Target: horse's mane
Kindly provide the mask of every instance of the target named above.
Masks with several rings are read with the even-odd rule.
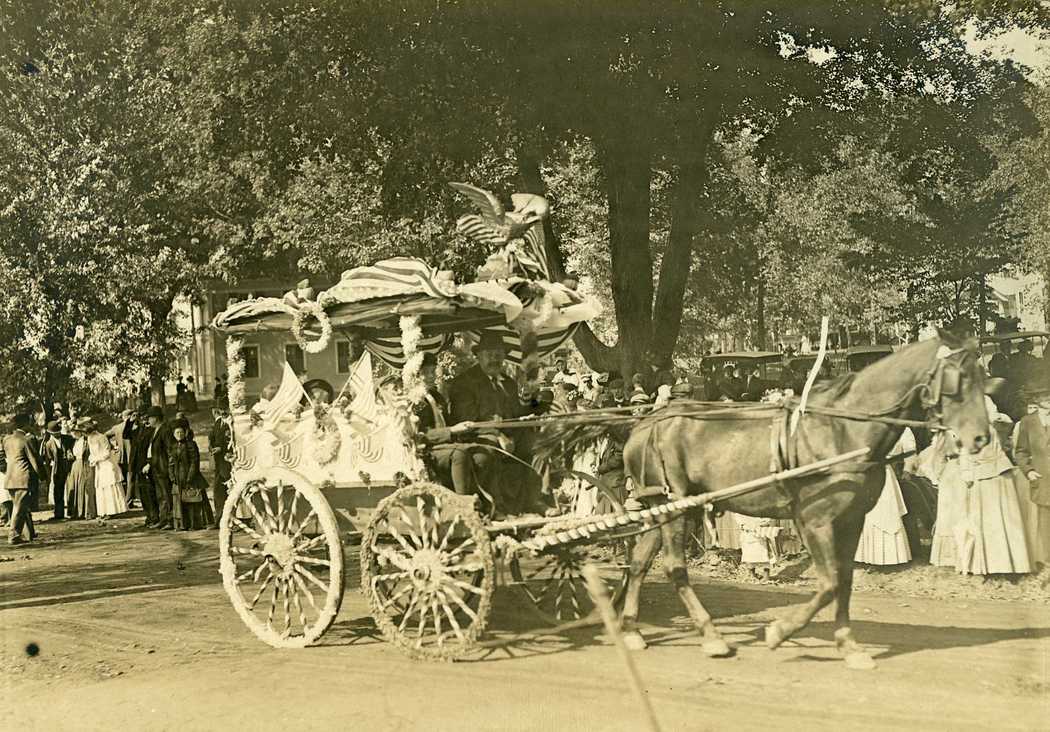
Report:
[[[850,372],[833,378],[816,382],[811,386],[810,395],[817,395],[830,401],[838,399],[844,396],[849,392],[853,385],[857,372]]]

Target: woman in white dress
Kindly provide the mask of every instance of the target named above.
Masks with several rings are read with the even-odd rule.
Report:
[[[86,427],[86,439],[89,464],[95,468],[95,497],[97,514],[100,520],[126,512],[126,499],[122,485],[123,481],[121,471],[117,462],[118,457],[112,447],[108,437],[98,431],[94,422],[90,422]]]
[[[961,574],[1026,573],[1032,571],[1026,543],[1026,534],[1014,482],[1015,469],[1003,450],[996,430],[991,429],[989,443],[977,454],[962,453],[946,462],[939,478],[938,512],[930,562],[939,566],[953,566]],[[989,417],[994,421],[1000,415],[988,399]],[[946,434],[941,440],[951,439]]]
[[[897,475],[892,465],[887,465],[884,485],[876,505],[866,514],[862,533],[855,556],[855,562],[874,565],[895,565],[909,562],[912,557],[902,518],[907,511]],[[890,456],[915,450],[916,445],[914,436],[910,429],[906,429],[889,454]]]

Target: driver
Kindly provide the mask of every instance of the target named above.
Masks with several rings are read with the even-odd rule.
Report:
[[[439,468],[450,473],[454,491],[462,495],[475,495],[481,487],[498,507],[503,502],[499,477],[503,470],[503,463],[511,461],[509,457],[501,457],[500,451],[514,453],[514,440],[506,433],[490,428],[474,429],[474,422],[514,418],[528,413],[527,407],[520,401],[517,381],[503,373],[506,348],[501,336],[496,332],[484,331],[474,351],[478,362],[451,383],[448,428],[431,429],[424,435],[425,441],[433,445],[432,457]],[[470,433],[470,438],[461,442],[453,441],[465,433]]]

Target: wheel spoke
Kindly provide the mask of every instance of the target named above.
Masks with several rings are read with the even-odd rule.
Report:
[[[270,527],[271,533],[278,532],[279,529],[276,518],[273,511],[268,489],[264,487],[260,492]],[[278,482],[278,490],[280,490],[282,484]]]
[[[457,514],[452,517],[444,536],[441,540],[438,550],[440,552],[445,551],[449,541],[452,537],[454,533],[454,528],[457,523],[462,523],[459,514]]]
[[[264,531],[268,531],[268,524],[264,515],[260,513],[253,499],[255,494],[244,495],[243,499],[258,528]]]
[[[393,605],[402,597],[415,588],[412,584],[408,584],[400,590],[383,601],[381,608],[384,611],[392,605]],[[373,593],[378,591],[375,585],[375,579],[374,577],[373,586]]]
[[[425,601],[418,604],[418,613],[417,640],[416,647],[418,648],[422,645],[423,633],[426,623],[426,618],[429,612],[429,607]]]
[[[271,600],[267,620],[267,625],[271,627],[273,626],[273,621],[277,604],[278,590],[278,585],[280,584],[280,580],[275,576],[275,580],[273,590],[271,594]]]
[[[476,612],[467,605],[459,594],[453,590],[449,590],[448,594],[464,613],[470,617],[473,622],[478,622],[478,617]]]
[[[291,628],[291,624],[290,601],[288,583],[285,579],[281,579],[280,585],[283,596],[284,628],[281,636],[286,638],[290,634]]]
[[[404,632],[410,618],[411,618],[412,612],[416,605],[420,597],[418,593],[412,593],[411,600],[406,608],[399,625],[399,632]]]
[[[462,641],[466,640],[462,630],[458,622],[455,618],[455,614],[448,606],[448,598],[443,590],[439,590],[437,594],[441,595],[442,601],[441,607],[444,609],[445,614],[457,637]]]
[[[257,532],[235,515],[231,515],[231,523],[235,526],[259,541],[263,540],[262,535]]]
[[[275,578],[275,577],[271,571],[264,580],[253,598],[248,604],[248,609],[252,610],[255,606],[269,585]]]
[[[423,548],[424,545],[421,537],[417,535],[415,525],[408,514],[405,506],[398,505],[402,525],[405,527],[407,536],[414,546],[416,550]],[[393,523],[390,527],[393,528]]]
[[[292,586],[290,588],[293,593],[293,601],[297,610],[303,634],[307,632],[308,625],[306,615],[299,593],[298,587]],[[297,580],[297,578],[293,573],[292,578]]]
[[[476,546],[473,538],[468,538],[461,544],[451,551],[448,555],[450,559],[454,557],[458,556],[464,552],[468,547],[472,546]]]
[[[321,566],[330,567],[332,563],[328,560],[320,559],[308,556],[298,555],[294,561],[303,563]]]
[[[433,618],[434,628],[436,634],[438,646],[443,646],[443,632],[441,626],[441,615],[439,611],[439,605],[436,593],[432,598],[432,604],[431,609]]]
[[[301,591],[306,597],[314,611],[319,613],[320,611],[311,592],[303,580],[301,576],[293,572],[292,577]]]
[[[459,588],[477,595],[484,595],[484,591],[471,584],[454,578],[450,578],[453,584]]]
[[[263,557],[266,556],[264,552],[260,550],[252,548],[234,547],[230,548],[231,553]]]
[[[311,505],[311,510],[304,519],[302,523],[298,527],[294,535],[293,534],[290,541],[294,544],[301,537],[311,520],[317,517],[316,509]]]
[[[410,557],[400,553],[391,547],[372,547],[376,556],[386,559],[388,563],[401,570],[406,572],[412,561]]]
[[[293,546],[296,553],[304,553],[326,542],[326,536],[322,533],[308,540],[302,544]]]
[[[277,486],[277,504],[276,523],[278,532],[285,532],[286,528],[284,517],[284,491],[285,487],[283,483],[279,482]]]
[[[290,509],[289,510],[287,520],[285,527],[285,532],[287,533],[291,531],[293,521],[295,520],[298,500],[300,495],[299,491],[293,487],[293,495]],[[295,527],[298,528],[298,523]]]
[[[294,571],[298,572],[318,587],[327,596],[329,589],[328,585],[325,584],[312,573],[304,568],[299,566],[295,566]]]

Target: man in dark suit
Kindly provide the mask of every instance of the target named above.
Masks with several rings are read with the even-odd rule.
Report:
[[[66,480],[72,468],[73,458],[72,451],[75,441],[71,436],[61,434],[61,422],[56,419],[47,423],[40,454],[44,475],[44,481],[52,498],[54,512],[51,520],[59,521],[64,519],[65,505],[65,488]]]
[[[151,528],[170,530],[174,528],[171,513],[171,486],[169,476],[169,447],[171,440],[171,433],[164,421],[163,408],[153,405],[146,413],[148,426],[143,431],[143,440],[146,446],[145,460],[141,469],[141,474],[147,476],[157,511],[157,520],[151,524]]]
[[[527,408],[520,400],[516,381],[502,372],[507,348],[499,333],[484,331],[475,349],[477,363],[454,380],[450,390],[449,429],[431,429],[424,437],[434,445],[432,453],[438,468],[449,471],[454,490],[461,495],[476,495],[479,487],[492,498],[493,504],[501,504],[500,478],[501,466],[508,458],[499,459],[499,450],[512,454],[515,444],[509,435],[491,428],[475,429],[472,423],[497,419],[510,419],[527,413]],[[468,431],[471,435],[470,443],[452,441]],[[491,448],[475,446],[488,444]]]
[[[232,446],[232,432],[229,414],[225,408],[218,403],[212,408],[214,423],[209,434],[210,452],[213,460],[214,472],[212,488],[212,495],[214,503],[214,522],[211,528],[217,528],[223,512],[223,508],[228,497],[227,484],[232,475],[232,466],[227,458]]]
[[[35,537],[28,501],[30,494],[38,488],[41,469],[39,458],[29,433],[32,428],[32,421],[28,414],[19,413],[13,419],[14,432],[3,439],[3,447],[6,469],[6,482],[5,487],[12,497],[12,506],[8,540],[9,544],[19,544],[24,542],[21,535],[24,528],[28,528],[30,539]]]
[[[1041,388],[1032,396],[1037,406],[1037,411],[1022,418],[1018,425],[1014,447],[1014,455],[1017,466],[1030,482],[1032,502],[1036,504],[1036,514],[1032,519],[1035,524],[1035,546],[1031,548],[1033,563],[1046,565],[1050,560],[1050,389]]]

